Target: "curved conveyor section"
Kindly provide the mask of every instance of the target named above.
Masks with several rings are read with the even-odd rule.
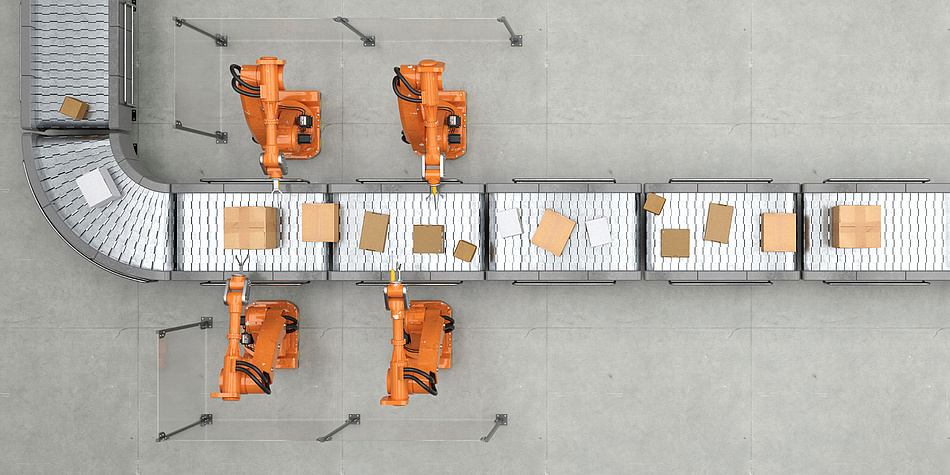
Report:
[[[24,168],[36,201],[53,227],[71,247],[100,266],[121,276],[144,281],[169,279],[173,264],[171,224],[173,200],[168,185],[155,182],[141,173],[129,135],[114,133],[108,136],[45,136],[34,134],[23,134]],[[77,177],[101,167],[107,170],[119,189],[121,197],[99,207],[89,207],[76,183]]]

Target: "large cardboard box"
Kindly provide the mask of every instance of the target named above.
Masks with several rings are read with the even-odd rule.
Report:
[[[444,226],[440,225],[413,225],[413,253],[444,253]]]
[[[278,247],[278,209],[271,207],[225,207],[223,211],[224,242],[222,246],[226,249],[272,249]]]
[[[548,251],[557,256],[561,256],[562,252],[576,225],[576,222],[559,214],[551,209],[546,209],[543,215],[540,223],[531,240],[531,243]]]
[[[60,112],[68,116],[78,120],[83,120],[88,110],[88,104],[72,97],[65,97]]]
[[[76,183],[88,206],[95,207],[104,205],[116,199],[121,196],[116,184],[109,173],[107,169],[100,167],[76,178]]]
[[[833,231],[832,236],[832,246],[838,248],[881,248],[881,205],[849,205],[847,206],[835,206],[832,210]]]
[[[301,210],[302,214],[301,223],[302,236],[301,239],[305,242],[338,242],[340,238],[339,221],[339,203],[304,203]]]
[[[666,199],[655,194],[649,193],[645,202],[644,207],[645,210],[652,213],[656,215],[660,214],[665,204]]]
[[[734,207],[715,203],[710,203],[708,209],[704,239],[706,241],[717,242],[728,245]]]
[[[690,231],[687,229],[661,229],[661,257],[687,258],[690,257]]]
[[[522,234],[523,230],[518,209],[507,209],[496,213],[496,221],[499,238],[501,239]]]
[[[364,215],[359,248],[360,249],[384,253],[388,233],[389,215],[375,213],[366,211]]]
[[[457,245],[454,252],[454,257],[467,262],[471,262],[474,257],[477,247],[473,244],[463,240],[460,240]]]
[[[611,238],[608,218],[604,217],[587,221],[585,224],[588,240],[591,247],[595,247],[611,243]]]
[[[762,239],[761,248],[762,252],[795,252],[797,245],[797,221],[795,213],[762,213]]]

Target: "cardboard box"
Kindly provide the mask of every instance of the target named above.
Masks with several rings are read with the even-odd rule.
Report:
[[[93,207],[102,206],[116,199],[121,196],[116,184],[109,173],[107,169],[99,167],[79,177],[75,181],[85,200],[88,206]]]
[[[708,210],[704,238],[705,241],[717,242],[728,245],[734,207],[715,203],[710,203]]]
[[[666,199],[652,193],[648,193],[646,201],[643,209],[656,215],[660,214],[665,204]]]
[[[444,253],[444,226],[440,225],[413,225],[413,253]]]
[[[761,248],[762,252],[795,252],[797,245],[797,221],[795,213],[762,213],[762,239]]]
[[[278,209],[271,207],[225,207],[223,211],[224,249],[273,249],[278,247]]]
[[[88,110],[88,104],[72,97],[65,97],[64,101],[59,112],[78,120],[83,120]]]
[[[589,244],[593,247],[609,244],[611,240],[608,218],[603,217],[585,222],[586,232]]]
[[[550,209],[546,209],[543,215],[540,223],[531,240],[531,243],[548,251],[557,256],[561,256],[562,252],[576,225],[576,222],[565,217]]]
[[[661,229],[661,257],[687,258],[690,257],[690,231],[687,229]]]
[[[453,255],[457,258],[466,262],[471,262],[478,247],[473,244],[463,240],[460,240],[456,247]]]
[[[388,233],[389,215],[375,213],[367,211],[364,214],[359,249],[384,253]]]
[[[881,248],[881,205],[862,205],[860,206],[835,206],[832,210],[833,231],[832,236],[832,246],[838,248]]]
[[[339,203],[303,203],[301,211],[301,240],[305,242],[338,242],[340,238],[339,221]]]
[[[523,230],[518,209],[508,209],[498,212],[496,215],[496,220],[499,237],[501,239],[522,234]]]

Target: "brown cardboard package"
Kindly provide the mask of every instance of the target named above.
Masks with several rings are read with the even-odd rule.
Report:
[[[307,242],[338,242],[340,238],[339,223],[339,203],[304,203],[301,210],[302,214],[301,221],[302,241]]]
[[[561,256],[562,252],[574,229],[576,222],[559,214],[551,209],[546,209],[537,229],[531,240],[531,243],[548,251],[557,256]]]
[[[708,209],[704,239],[706,241],[718,242],[724,244],[728,244],[734,208],[733,206],[723,205],[715,203],[710,203]]]
[[[761,221],[762,223],[762,239],[761,248],[762,252],[795,252],[797,245],[797,222],[795,213],[763,213]]]
[[[384,253],[388,233],[389,215],[375,213],[366,211],[364,215],[359,248],[360,249]]]
[[[665,204],[666,199],[652,193],[648,193],[646,201],[643,209],[656,215],[660,214]]]
[[[687,258],[690,257],[690,231],[687,229],[661,229],[661,257]]]
[[[454,257],[455,257],[466,262],[471,262],[474,256],[477,249],[477,246],[464,240],[460,240],[457,245],[454,252]]]
[[[224,249],[273,249],[278,247],[278,209],[271,207],[225,207],[223,213]]]
[[[444,253],[444,226],[440,225],[413,225],[413,253]]]
[[[59,112],[75,119],[82,120],[85,116],[88,110],[88,104],[77,99],[66,96]]]
[[[832,210],[833,231],[832,236],[832,246],[838,248],[881,248],[881,205],[852,205],[850,206],[835,206]]]

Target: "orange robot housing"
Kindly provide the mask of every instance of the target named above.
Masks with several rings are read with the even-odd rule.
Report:
[[[387,374],[387,391],[389,395],[381,399],[380,404],[385,405],[403,406],[408,404],[409,395],[426,392],[434,396],[438,394],[436,386],[438,369],[447,369],[451,367],[452,347],[452,337],[451,333],[454,329],[454,320],[451,315],[451,308],[442,301],[415,301],[409,302],[402,284],[394,281],[390,283],[386,290],[387,309],[391,311],[393,323],[393,351],[390,368]]]
[[[257,301],[245,307],[249,283],[243,275],[234,275],[228,283],[224,302],[229,308],[230,316],[227,351],[219,378],[219,393],[212,393],[211,397],[229,401],[239,401],[242,394],[270,394],[274,369],[295,369],[298,365],[298,308],[288,301]],[[241,346],[245,349],[241,355]]]
[[[423,177],[431,186],[437,186],[443,176],[443,159],[456,159],[465,153],[467,141],[466,134],[466,93],[462,91],[442,91],[442,74],[446,63],[423,59],[418,65],[403,65],[394,69],[396,75],[393,79],[392,86],[397,97],[403,132],[402,140],[410,145],[416,154],[423,158]]]
[[[281,178],[287,172],[283,159],[310,159],[320,152],[320,93],[316,91],[285,91],[283,83],[283,69],[286,62],[275,57],[263,57],[253,65],[230,65],[232,88],[240,95],[247,124],[253,136],[254,141],[262,146],[261,166],[264,173],[275,180]]]

